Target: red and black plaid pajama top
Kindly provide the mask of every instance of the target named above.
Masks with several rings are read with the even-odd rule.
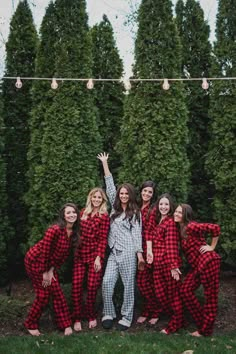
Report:
[[[81,211],[80,232],[80,242],[75,257],[73,273],[72,288],[72,296],[74,309],[73,310],[73,319],[76,321],[81,321],[82,316],[86,318],[90,321],[96,319],[95,306],[97,291],[101,283],[103,272],[104,259],[110,223],[110,219],[108,214],[99,215],[98,213],[93,216],[92,215],[88,215],[87,219],[82,219],[84,210]],[[87,294],[86,305],[82,312],[83,287],[83,283],[86,271],[86,267],[88,272],[87,277]],[[102,269],[95,273],[94,263],[97,256],[100,256],[100,258]]]
[[[179,253],[179,232],[175,223],[172,217],[166,216],[158,225],[156,221],[156,208],[154,208],[151,214],[146,234],[146,241],[152,241],[153,258],[154,256],[153,265],[154,269],[153,272],[154,286],[156,297],[160,305],[158,310],[159,313],[163,311],[170,315],[171,317],[170,321],[165,329],[168,334],[176,331],[183,326],[183,311],[182,302],[180,296],[180,288],[181,282],[174,279],[171,274],[171,270],[181,267],[182,262]]]
[[[144,270],[140,271],[138,269],[137,276],[137,284],[140,292],[144,300],[141,316],[145,317],[154,318],[158,318],[158,307],[157,300],[155,294],[153,278],[153,265],[151,265],[146,263]],[[142,223],[142,244],[144,260],[146,258],[146,254],[147,250],[145,232],[146,228],[147,228],[151,211],[150,210],[150,204],[141,209]]]
[[[44,306],[48,304],[50,296],[52,296],[52,298],[56,321],[59,328],[63,329],[71,326],[71,318],[66,300],[59,283],[56,269],[60,268],[68,256],[71,246],[71,239],[67,234],[66,228],[61,229],[58,225],[54,225],[47,229],[42,240],[29,249],[25,257],[25,267],[28,275],[31,278],[36,295],[36,297],[29,312],[28,316],[24,324],[29,329],[38,329],[38,322],[43,310]],[[43,273],[50,270],[51,267],[54,267],[54,276],[57,280],[52,280],[51,285],[45,288],[42,285],[43,277]]]
[[[220,234],[220,228],[218,224],[198,223],[192,220],[186,227],[186,237],[181,239],[181,245],[188,263],[191,265],[191,269],[186,276],[182,285],[181,292],[184,303],[188,309],[197,325],[199,333],[207,336],[212,334],[214,322],[217,314],[218,295],[219,287],[220,257],[215,251],[209,251],[203,254],[200,253],[200,247],[207,245],[205,237],[209,234],[213,237],[218,237]],[[201,284],[203,285],[205,300],[204,305],[202,306],[195,295],[195,291]]]

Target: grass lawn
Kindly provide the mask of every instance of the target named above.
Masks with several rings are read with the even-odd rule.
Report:
[[[74,334],[69,337],[64,337],[58,334],[40,336],[40,338],[34,338],[29,336],[7,337],[0,339],[0,353],[11,354],[28,354],[59,353],[67,354],[71,353],[80,354],[108,354],[120,353],[124,354],[128,353],[139,354],[179,354],[189,350],[189,354],[213,354],[236,353],[236,331],[227,335],[217,335],[212,337],[202,338],[193,338],[188,335],[186,331],[180,331],[180,334],[167,336],[157,333],[131,333],[125,332],[120,333],[114,331],[107,333],[88,333]]]

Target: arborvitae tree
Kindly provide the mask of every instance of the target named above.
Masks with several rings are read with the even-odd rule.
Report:
[[[8,250],[7,246],[10,239],[12,230],[10,229],[8,216],[7,211],[7,204],[6,181],[6,167],[3,154],[4,154],[4,141],[5,127],[3,122],[2,111],[3,113],[2,106],[2,97],[0,97],[0,177],[0,197],[1,201],[0,208],[0,217],[1,221],[0,226],[0,285],[4,285],[9,278],[8,261]],[[0,89],[0,93],[2,93],[1,88]]]
[[[97,163],[96,156],[101,149],[100,136],[98,130],[94,101],[91,91],[86,88],[86,83],[80,82],[65,81],[60,82],[51,106],[47,108],[44,118],[44,130],[42,138],[41,153],[42,165],[37,167],[35,189],[39,188],[40,193],[39,197],[40,203],[37,202],[38,210],[34,209],[34,202],[32,202],[32,210],[38,213],[38,217],[32,223],[33,228],[29,242],[31,244],[41,237],[44,228],[53,218],[59,207],[66,202],[73,201],[83,207],[89,190],[98,183]],[[87,20],[85,1],[65,0],[56,0],[55,5],[57,20],[56,26],[58,38],[56,45],[55,76],[63,78],[89,78],[92,74],[92,65],[91,42]]]
[[[221,245],[225,252],[226,262],[232,263],[236,266],[236,223],[235,219],[236,211],[236,190],[235,186],[236,176],[236,146],[235,142],[236,124],[236,82],[233,80],[221,80],[212,82],[210,114],[212,120],[211,131],[211,140],[207,162],[208,171],[215,189],[215,194],[213,199],[215,220],[221,225]],[[213,63],[212,76],[217,77],[236,77],[236,7],[232,5],[232,0],[219,0],[219,4],[216,25],[216,41],[214,45],[214,59]]]
[[[98,117],[99,131],[102,137],[103,149],[104,151],[111,152],[111,169],[114,175],[117,167],[120,163],[118,154],[114,151],[114,147],[119,139],[120,137],[120,130],[123,114],[123,99],[124,101],[123,85],[118,81],[102,81],[100,82],[96,82],[94,89],[96,106],[98,111]],[[123,72],[123,65],[117,49],[111,24],[105,14],[101,23],[94,26],[91,31],[93,46],[93,70],[92,74],[93,78],[97,78],[112,79],[110,78],[121,79]]]
[[[29,208],[29,232],[32,233],[31,227],[36,224],[40,225],[41,221],[38,212],[41,202],[39,197],[43,186],[42,181],[38,177],[37,170],[42,164],[41,152],[42,138],[44,133],[45,121],[45,116],[47,109],[51,106],[55,92],[50,87],[51,83],[50,81],[38,80],[33,81],[32,94],[33,105],[29,122],[30,134],[30,141],[28,154],[29,172],[28,170],[29,189],[25,198]],[[49,78],[53,77],[55,72],[55,47],[57,40],[57,22],[54,3],[51,1],[46,10],[40,29],[40,42],[38,48],[36,59],[36,66],[35,73],[36,77]]]
[[[174,82],[168,91],[164,91],[160,82],[140,82],[134,85],[126,103],[124,121],[122,128],[122,136],[118,148],[123,157],[123,164],[119,179],[128,181],[138,184],[147,179],[154,179],[158,184],[159,193],[167,190],[183,201],[187,196],[189,173],[189,164],[186,153],[187,135],[187,111],[182,83]],[[172,13],[172,5],[170,0],[143,0],[140,6],[138,16],[138,31],[135,46],[134,78],[173,78],[180,77],[181,67],[181,47]]]
[[[16,89],[14,80],[4,80],[3,85],[3,116],[6,129],[5,136],[5,151],[7,167],[6,175],[7,177],[7,182],[6,186],[8,198],[8,215],[15,234],[9,242],[10,251],[12,259],[11,264],[12,264],[11,271],[18,271],[17,263],[22,260],[19,245],[25,238],[26,233],[27,209],[23,198],[25,193],[28,188],[26,173],[28,168],[27,161],[27,154],[29,142],[29,116],[32,106],[31,94],[32,80],[27,80],[23,81],[23,85],[21,89]],[[12,18],[10,25],[10,32],[8,40],[6,44],[6,63],[5,76],[15,76],[30,77],[34,76],[37,41],[37,35],[30,8],[26,0],[20,2]]]
[[[189,81],[186,85],[186,96],[189,115],[188,123],[189,131],[189,143],[187,151],[190,163],[191,181],[190,185],[189,202],[201,220],[209,220],[211,215],[210,212],[210,203],[209,198],[212,197],[209,179],[205,170],[205,158],[209,142],[209,118],[208,114],[209,106],[209,96],[208,92],[203,90],[199,81]],[[187,0],[185,6],[183,0],[178,0],[176,7],[176,21],[182,45],[182,76],[188,78],[205,77],[209,77],[209,71],[211,59],[211,46],[209,40],[210,27],[204,19],[204,13],[198,1],[194,0]]]

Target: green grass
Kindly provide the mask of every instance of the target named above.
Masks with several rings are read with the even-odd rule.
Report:
[[[213,354],[236,353],[236,332],[226,335],[220,335],[204,338],[193,338],[184,331],[180,334],[167,336],[156,333],[138,333],[134,334],[130,333],[120,333],[112,331],[108,333],[88,333],[74,334],[69,337],[65,337],[55,334],[48,336],[45,335],[39,338],[34,338],[29,336],[15,337],[5,337],[0,339],[0,353],[13,354],[25,354],[62,353],[68,354],[73,353],[80,354],[113,354],[117,353],[124,354],[130,353],[135,354],[179,354],[192,349],[194,354]]]

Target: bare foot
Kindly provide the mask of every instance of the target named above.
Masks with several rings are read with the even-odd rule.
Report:
[[[202,335],[197,331],[190,333],[191,336],[197,337],[201,337]]]
[[[95,319],[96,320],[89,321],[89,328],[91,329],[97,327],[97,320]]]
[[[159,332],[166,335],[168,334],[166,330],[167,329],[163,329]]]
[[[40,336],[41,334],[38,329],[27,329],[29,333],[33,336]]]
[[[137,323],[141,324],[145,322],[147,319],[147,317],[141,316],[139,318],[138,316]]]
[[[159,318],[151,318],[148,322],[149,324],[154,325],[159,321]]]
[[[74,325],[74,330],[77,332],[82,331],[82,329],[81,322],[75,322]]]
[[[71,327],[67,327],[66,329],[65,327],[64,334],[66,336],[68,336],[72,334],[73,332]]]

